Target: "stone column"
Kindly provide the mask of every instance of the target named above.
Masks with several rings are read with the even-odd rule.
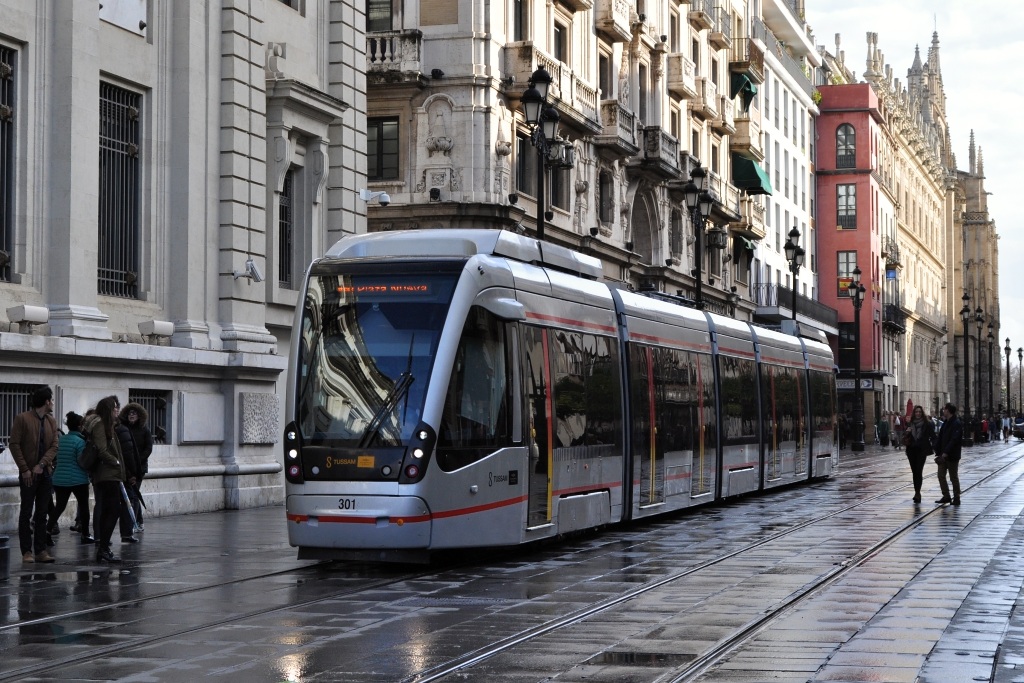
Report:
[[[112,335],[106,324],[108,317],[97,308],[97,241],[99,152],[96,140],[99,127],[98,13],[96,4],[77,2],[47,3],[50,13],[47,57],[41,60],[37,93],[27,95],[38,98],[40,119],[51,122],[45,126],[47,137],[41,161],[46,192],[40,208],[41,221],[31,227],[36,236],[30,241],[40,245],[42,269],[38,285],[50,310],[50,331],[51,335],[110,341]]]

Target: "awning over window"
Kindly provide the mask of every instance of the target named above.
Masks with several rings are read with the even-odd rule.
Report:
[[[732,156],[733,184],[739,188],[746,190],[748,195],[760,194],[773,195],[771,184],[768,176],[758,163],[733,152]]]
[[[756,248],[755,243],[751,240],[741,237],[737,237],[740,241],[742,248],[750,252],[754,252]]]
[[[742,73],[733,73],[731,77],[731,98],[735,99],[736,95],[742,95],[743,105],[743,110],[747,111],[754,97],[757,93],[757,86],[752,82],[748,76]]]

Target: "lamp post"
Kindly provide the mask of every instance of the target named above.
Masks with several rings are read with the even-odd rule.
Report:
[[[975,367],[976,404],[975,414],[975,418],[979,418],[983,411],[981,373],[983,347],[982,346],[982,328],[985,320],[983,310],[979,305],[975,310],[975,320],[977,327],[977,335],[978,341],[976,353],[977,357]],[[972,425],[977,422],[977,419],[972,420]]]
[[[1018,359],[1019,363],[1018,368],[1018,412],[1024,411],[1024,401],[1022,401],[1022,383],[1021,370],[1024,363],[1024,347],[1019,347],[1017,351]]]
[[[964,341],[964,358],[963,362],[964,376],[964,409],[963,413],[964,417],[965,425],[962,442],[963,446],[969,446],[973,445],[973,434],[969,426],[970,402],[969,324],[971,317],[971,311],[969,305],[970,296],[965,292],[962,297],[964,303],[960,312],[960,316],[962,321]]]
[[[861,271],[858,266],[854,268],[852,281],[848,286],[849,294],[853,300],[854,312],[855,336],[855,401],[853,417],[854,431],[851,447],[851,451],[864,451],[865,447],[864,438],[864,417],[863,394],[861,384],[861,339],[860,316],[861,309],[865,296],[866,289],[861,283]]]
[[[987,326],[988,332],[987,336],[988,344],[988,365],[986,369],[988,377],[988,414],[991,419],[994,414],[993,387],[993,368],[994,364],[993,349],[994,335],[993,328],[993,323],[989,322]]]
[[[804,249],[799,246],[800,232],[795,224],[793,228],[788,234],[788,238],[784,248],[785,255],[790,267],[790,271],[793,275],[792,300],[792,318],[795,322],[797,313],[796,309],[797,305],[797,280],[799,271],[803,265],[806,253]]]
[[[1006,357],[1006,414],[1011,416],[1011,399],[1010,368],[1012,348],[1010,344],[1010,338],[1006,338],[1006,343],[1004,349]]]
[[[690,173],[691,180],[683,187],[684,201],[690,216],[695,235],[695,266],[694,273],[696,284],[696,306],[699,310],[705,308],[702,296],[702,272],[704,251],[703,240],[707,218],[710,214],[714,203],[714,197],[707,191],[708,181],[708,172],[698,164]],[[716,234],[716,243],[719,236]]]
[[[531,143],[538,150],[537,193],[537,240],[544,241],[545,224],[546,220],[545,209],[546,169],[552,154],[553,147],[557,140],[557,130],[560,116],[556,108],[548,102],[548,93],[552,78],[543,66],[534,71],[522,96],[522,105],[527,124],[531,127]]]

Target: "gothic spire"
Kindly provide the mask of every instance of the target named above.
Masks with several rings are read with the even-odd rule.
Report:
[[[976,173],[976,146],[973,128],[970,133],[969,156],[969,173],[972,175]]]

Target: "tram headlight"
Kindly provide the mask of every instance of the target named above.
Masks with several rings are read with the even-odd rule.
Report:
[[[283,444],[286,481],[293,484],[300,484],[304,483],[302,460],[301,456],[302,448],[300,433],[297,427],[296,423],[292,422],[286,426],[284,433],[284,444]]]
[[[296,464],[292,465],[288,468],[288,473],[291,478],[299,478],[301,473],[300,467]]]
[[[425,430],[421,430],[417,433],[417,437],[422,441],[426,441],[429,437],[429,433]]]
[[[423,449],[419,448],[415,448],[412,452],[413,457],[419,459],[420,459],[424,456],[424,452]]]
[[[298,458],[298,452],[296,449],[292,449],[288,451],[288,454],[289,458],[294,459]]]
[[[405,469],[405,474],[408,478],[413,479],[418,478],[420,471],[418,466],[414,464],[410,464]]]

